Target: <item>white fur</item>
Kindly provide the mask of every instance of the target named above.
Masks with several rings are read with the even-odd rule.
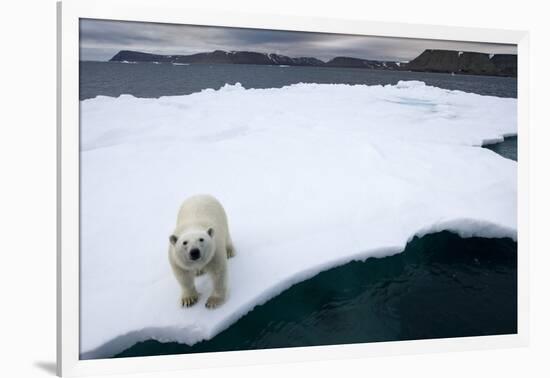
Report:
[[[227,258],[233,256],[234,250],[228,229],[227,217],[223,208],[219,201],[210,195],[196,195],[185,200],[181,206],[179,211],[175,230],[170,237],[169,260],[174,274],[182,289],[181,301],[183,306],[191,306],[199,300],[199,294],[195,287],[194,280],[197,274],[207,273],[213,279],[213,290],[205,305],[210,308],[214,308],[222,304],[226,300],[228,292],[227,281]],[[194,249],[199,250],[201,256],[194,260],[191,255]]]

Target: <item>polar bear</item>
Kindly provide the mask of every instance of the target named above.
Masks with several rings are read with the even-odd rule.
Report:
[[[218,200],[209,195],[195,195],[184,201],[178,213],[175,231],[169,236],[169,261],[174,274],[182,289],[181,303],[185,308],[193,305],[198,301],[199,296],[194,283],[195,277],[203,272],[209,275],[213,281],[213,291],[206,302],[206,308],[215,308],[223,304],[227,296],[227,259],[234,255],[234,247],[229,233],[226,213]]]

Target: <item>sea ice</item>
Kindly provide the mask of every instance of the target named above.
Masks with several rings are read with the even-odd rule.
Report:
[[[399,253],[413,236],[447,229],[468,236],[516,238],[517,163],[478,146],[516,133],[516,99],[491,97],[431,87],[421,82],[401,82],[392,86],[298,84],[278,89],[245,89],[239,84],[189,95],[145,99],[125,95],[115,98],[101,96],[81,102],[81,267],[80,358],[106,358],[142,340],[152,339],[192,344],[215,336],[248,312],[298,282],[310,278],[321,271],[347,262]],[[198,193],[213,193],[225,206],[237,254],[229,263],[230,297],[222,307],[210,311],[203,306],[211,286],[206,277],[198,277],[199,303],[188,310],[179,305],[179,287],[170,270],[167,257],[168,238],[174,226],[179,205],[188,196]]]

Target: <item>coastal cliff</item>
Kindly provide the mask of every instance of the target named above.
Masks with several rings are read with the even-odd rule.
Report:
[[[517,76],[517,56],[509,54],[495,54],[495,55],[476,52],[466,52],[446,50],[425,50],[424,52],[404,66],[405,69],[413,71],[449,73],[456,73],[478,75],[503,76]]]

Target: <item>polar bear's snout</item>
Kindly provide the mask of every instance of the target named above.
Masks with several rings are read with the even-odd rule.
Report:
[[[189,255],[191,260],[198,260],[200,258],[201,254],[200,250],[198,248],[194,248],[190,250]]]
[[[205,264],[208,264],[215,254],[216,246],[216,242],[209,234],[207,230],[194,229],[173,234],[170,238],[170,242],[173,249],[174,257],[181,267],[192,270],[195,269],[202,269]]]

